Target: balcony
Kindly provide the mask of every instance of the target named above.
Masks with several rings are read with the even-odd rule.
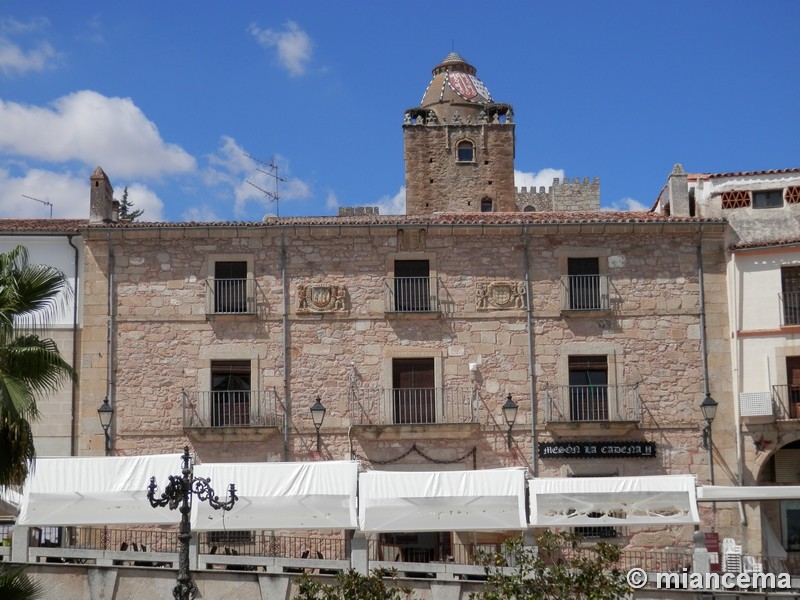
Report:
[[[641,405],[637,385],[574,385],[550,387],[545,393],[545,418],[548,428],[553,431],[573,432],[580,431],[588,435],[613,434],[622,435],[636,428],[641,420]]]
[[[609,279],[607,275],[565,275],[561,277],[561,311],[610,311],[609,288]]]
[[[358,428],[364,435],[384,438],[396,436],[405,439],[430,436],[432,432],[443,437],[469,437],[478,429],[476,404],[477,398],[473,389],[447,387],[443,388],[355,388],[350,390],[350,413],[353,426]]]
[[[781,317],[781,326],[793,326],[800,325],[800,292],[784,292],[778,294]]]
[[[206,281],[207,288],[206,301],[206,313],[212,315],[256,314],[256,282],[254,278],[223,279],[210,277]]]
[[[777,420],[781,420],[800,419],[800,385],[795,385],[786,384],[782,385],[773,385],[773,394],[772,394],[774,414]]]
[[[241,436],[261,437],[265,429],[273,429],[277,432],[278,425],[277,412],[277,392],[273,389],[259,391],[214,391],[182,392],[183,424],[184,429],[201,438],[224,438],[235,433]]]
[[[439,313],[439,281],[437,277],[386,277],[385,282],[385,311],[388,313],[435,314]]]

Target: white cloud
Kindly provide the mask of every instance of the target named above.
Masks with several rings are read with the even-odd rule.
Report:
[[[99,165],[117,177],[152,177],[167,173],[189,172],[195,169],[195,159],[178,145],[165,143],[161,138],[157,128],[129,98],[107,97],[93,91],[83,90],[58,98],[48,107],[33,106],[0,100],[0,150],[50,162],[81,161],[90,168]]]
[[[144,184],[137,183],[127,184],[128,190],[128,200],[134,204],[133,210],[144,210],[143,214],[136,219],[139,221],[163,221],[163,203],[156,193]],[[125,185],[117,185],[115,189],[115,199],[121,200]],[[88,206],[88,187],[86,190]]]
[[[7,75],[16,74],[22,74],[31,71],[40,71],[53,66],[58,54],[48,42],[41,42],[35,47],[26,51],[6,38],[0,37],[0,71]]]
[[[338,200],[337,196],[333,192],[329,192],[326,198],[326,208],[330,211],[336,212],[340,206]]]
[[[276,47],[280,64],[289,71],[291,76],[300,76],[305,73],[307,64],[311,58],[312,43],[310,37],[294,21],[287,21],[284,31],[277,31],[270,29],[262,29],[253,23],[247,30],[260,45],[268,49]]]
[[[0,169],[0,217],[15,218],[49,218],[51,207],[22,196],[29,196],[53,204],[53,218],[87,218],[89,213],[89,185],[88,174],[81,176],[68,172],[56,172],[39,169],[26,170],[23,176],[12,176],[8,170]]]
[[[51,208],[43,202],[48,202],[53,205],[52,218],[89,218],[89,172],[78,175],[68,171],[60,172],[34,168],[25,170],[24,175],[14,176],[6,169],[0,169],[0,217],[13,218],[49,218]],[[142,209],[146,212],[140,219],[156,221],[163,219],[163,203],[154,192],[145,185],[135,182],[128,184],[128,196],[130,201],[134,202],[134,209]],[[124,185],[118,185],[115,190],[115,198],[121,199]],[[39,202],[29,198],[37,198]]]
[[[395,214],[400,215],[405,214],[406,208],[406,189],[403,185],[398,192],[392,196],[382,196],[374,205],[378,206],[381,215]]]
[[[185,211],[182,215],[182,220],[189,222],[216,222],[223,221],[214,211],[211,207],[206,204],[198,206],[194,206]]]
[[[32,71],[40,71],[54,66],[60,56],[47,41],[38,41],[29,49],[23,49],[21,45],[12,40],[12,36],[31,34],[48,27],[50,22],[42,16],[24,22],[9,18],[0,20],[0,71],[6,75],[23,74]]]
[[[602,207],[601,210],[628,211],[649,211],[650,207],[645,205],[634,199],[629,197],[625,197],[607,206]]]
[[[554,178],[563,179],[565,174],[563,169],[545,168],[537,172],[524,172],[517,170],[514,171],[514,181],[515,187],[526,187],[529,189],[537,189],[542,186],[547,189],[552,186]]]
[[[203,173],[204,182],[210,185],[225,185],[232,189],[235,201],[233,214],[238,218],[246,218],[249,203],[255,202],[271,212],[278,213],[274,201],[269,194],[276,194],[276,178],[268,174],[271,168],[250,158],[242,147],[231,137],[223,136],[221,145],[216,154],[208,156],[209,164],[213,166]],[[277,154],[271,162],[279,168],[274,173],[281,178],[277,191],[281,201],[304,199],[311,196],[311,187],[301,179],[289,177],[289,161]]]

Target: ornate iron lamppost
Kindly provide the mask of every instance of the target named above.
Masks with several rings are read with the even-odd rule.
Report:
[[[320,397],[317,396],[314,404],[310,409],[312,416],[312,420],[316,430],[316,436],[317,452],[321,452],[321,444],[320,429],[326,413],[326,409],[322,403]]]
[[[711,396],[709,392],[706,392],[706,396],[700,406],[706,424],[703,430],[703,447],[708,451],[709,471],[709,478],[712,485],[714,484],[713,446],[712,429],[712,424],[714,420],[718,406],[718,404]]]
[[[506,401],[502,408],[503,414],[508,427],[507,438],[507,443],[509,451],[513,446],[512,429],[516,419],[518,409],[518,405],[513,401],[511,393],[506,396]]]
[[[214,510],[230,510],[238,499],[234,484],[229,485],[228,498],[225,502],[221,502],[210,484],[210,478],[194,477],[189,447],[185,446],[182,458],[183,467],[181,476],[169,476],[169,482],[160,497],[155,497],[158,489],[155,478],[151,476],[147,496],[153,508],[168,506],[172,510],[179,508],[181,515],[180,528],[178,538],[180,543],[178,567],[177,584],[173,589],[173,597],[177,600],[193,600],[199,591],[191,579],[189,564],[189,547],[191,536],[190,514],[193,494],[202,502],[207,501]]]
[[[105,453],[107,457],[110,453],[111,449],[111,439],[109,431],[114,412],[114,408],[110,406],[108,397],[104,397],[103,403],[97,410],[101,426],[104,432],[105,448]]]

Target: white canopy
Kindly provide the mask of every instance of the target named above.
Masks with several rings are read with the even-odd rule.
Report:
[[[166,508],[152,508],[147,498],[147,488],[151,476],[155,476],[161,490],[168,484],[168,475],[179,475],[181,471],[181,454],[120,457],[73,457],[37,459],[35,469],[25,484],[18,524],[28,526],[55,525],[121,525],[144,524],[174,524],[179,522],[180,513]]]
[[[734,502],[743,501],[800,499],[800,486],[700,486],[698,490],[698,501],[720,502],[727,501]]]
[[[192,508],[192,528],[198,530],[308,529],[342,528],[357,529],[357,499],[358,463],[353,461],[325,461],[301,463],[211,463],[194,466],[194,476],[211,478],[210,483],[221,502],[225,500],[229,484],[234,483],[238,499],[231,511],[213,510],[207,502],[194,501]]]
[[[670,476],[558,478],[534,479],[529,482],[532,527],[553,526],[607,526],[681,524],[699,524],[699,516],[696,504],[696,483],[693,475],[674,475]]]
[[[527,528],[525,510],[525,468],[513,468],[470,471],[430,472],[400,472],[372,471],[360,474],[360,500],[359,525],[362,531],[467,531],[523,529]]]

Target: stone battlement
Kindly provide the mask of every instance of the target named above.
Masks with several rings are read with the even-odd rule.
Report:
[[[599,178],[595,178],[590,182],[589,178],[580,179],[575,177],[571,182],[568,178],[554,178],[553,183],[550,187],[540,186],[537,191],[535,187],[516,187],[516,201],[517,209],[521,211],[589,211],[600,210],[600,189]]]

